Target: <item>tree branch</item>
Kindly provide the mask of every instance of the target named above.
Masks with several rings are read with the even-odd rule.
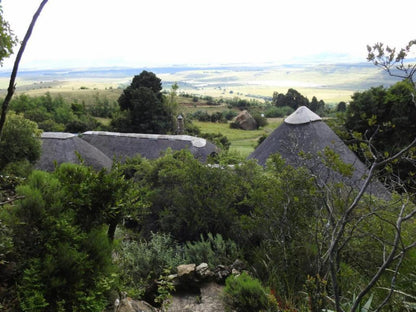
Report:
[[[35,13],[29,26],[25,36],[22,42],[16,57],[11,75],[9,83],[8,92],[4,100],[2,105],[2,109],[0,119],[0,141],[2,136],[2,131],[6,120],[6,116],[9,104],[14,93],[15,89],[15,81],[17,74],[19,64],[28,41],[31,35],[37,19],[39,16],[43,8],[48,1],[49,0],[43,0]]]

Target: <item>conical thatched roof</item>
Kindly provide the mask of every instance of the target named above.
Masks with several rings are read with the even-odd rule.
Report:
[[[189,149],[194,156],[201,161],[206,161],[207,157],[213,153],[219,152],[217,147],[213,144],[204,139],[186,135],[164,135],[148,134],[126,133],[107,132],[95,131],[89,131],[79,135],[82,139],[99,149],[110,158],[115,157],[122,160],[128,157],[133,157],[139,154],[143,157],[149,159],[155,159],[161,156],[169,148],[174,151],[178,151],[184,149]]]
[[[297,167],[304,166],[310,169],[312,174],[316,176],[319,182],[323,184],[332,181],[341,181],[350,186],[358,188],[363,184],[363,180],[368,172],[368,169],[320,117],[304,106],[299,108],[292,114],[259,145],[249,158],[257,159],[258,163],[265,166],[268,158],[271,154],[279,153],[285,160],[287,164]],[[336,152],[340,157],[344,163],[353,165],[354,171],[352,177],[348,178],[330,169],[323,164],[322,154],[326,147]],[[378,182],[374,182],[369,189],[369,193],[375,193],[377,196],[386,197],[386,189]]]
[[[91,166],[98,170],[105,168],[109,169],[112,165],[112,160],[103,153],[100,150],[73,134],[68,133],[48,132],[44,132],[41,137],[42,143],[42,148],[41,155],[35,166],[38,169],[46,171],[53,171],[55,168],[55,163],[59,164],[67,162],[80,164],[79,158],[77,152],[87,166]]]

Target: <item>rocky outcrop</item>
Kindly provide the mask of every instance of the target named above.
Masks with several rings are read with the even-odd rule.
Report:
[[[245,268],[244,263],[238,259],[231,266],[219,265],[213,269],[209,268],[208,264],[202,263],[198,265],[194,264],[185,264],[177,267],[177,273],[173,274],[168,277],[175,287],[175,292],[167,305],[167,312],[221,312],[225,311],[222,300],[222,294],[225,279],[232,274],[239,275]],[[136,301],[130,298],[125,298],[121,300],[117,299],[115,303],[114,312],[159,312],[160,310],[143,301]]]
[[[222,300],[222,293],[224,286],[225,279],[232,274],[239,275],[245,268],[244,263],[237,259],[231,266],[219,265],[211,270],[207,263],[202,263],[197,266],[193,264],[182,265],[178,267],[177,273],[169,277],[173,282],[177,291],[173,296],[170,301],[168,312],[220,312],[225,311]]]
[[[114,305],[115,305],[114,311],[117,312],[159,312],[160,310],[151,306],[151,305],[144,301],[137,301],[128,297],[121,300],[117,299]]]
[[[244,130],[256,130],[258,127],[256,120],[251,116],[247,110],[243,110],[243,111],[239,113],[239,114],[236,118],[234,123],[240,128]]]

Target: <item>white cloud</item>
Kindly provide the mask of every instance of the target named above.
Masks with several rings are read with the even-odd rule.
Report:
[[[390,1],[384,0],[375,1],[303,0],[282,1],[274,0],[213,0],[209,1],[193,0],[155,0],[151,1],[135,0],[49,0],[39,19],[22,61],[22,67],[69,66],[106,66],[206,63],[253,62],[287,62],[294,58],[310,57],[316,54],[342,54],[365,60],[366,45],[380,41],[402,46],[413,38],[413,21],[406,15],[390,11]],[[4,14],[19,37],[23,38],[26,29],[40,1],[30,0],[3,0]],[[416,9],[416,1],[401,1],[401,8],[410,13]]]

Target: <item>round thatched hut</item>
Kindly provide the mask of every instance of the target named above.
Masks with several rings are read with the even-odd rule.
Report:
[[[112,160],[103,153],[100,150],[81,139],[76,135],[70,133],[50,132],[44,132],[41,137],[42,143],[42,148],[41,155],[35,166],[38,169],[46,171],[54,171],[56,164],[66,163],[67,162],[80,164],[82,159],[85,165],[92,166],[94,169],[99,170],[103,168],[110,169],[112,165]]]
[[[192,154],[200,161],[205,162],[210,155],[218,152],[218,148],[213,144],[204,139],[186,135],[171,135],[149,134],[127,133],[123,133],[96,131],[89,131],[79,135],[82,139],[99,149],[111,159],[114,157],[123,161],[126,158],[130,158],[139,154],[143,157],[149,159],[155,159],[161,156],[169,148],[174,151],[189,149]]]
[[[368,169],[320,117],[304,106],[302,106],[284,120],[284,122],[269,135],[255,150],[248,158],[257,159],[258,163],[265,166],[266,162],[270,155],[278,153],[285,159],[286,163],[295,167],[303,166],[309,169],[313,175],[317,176],[317,181],[322,185],[327,183],[340,181],[356,189],[361,187],[368,173]],[[336,153],[344,163],[354,166],[352,176],[345,176],[325,165],[324,152],[327,147]],[[388,196],[385,188],[377,180],[369,187],[368,191],[380,197],[384,197]]]

